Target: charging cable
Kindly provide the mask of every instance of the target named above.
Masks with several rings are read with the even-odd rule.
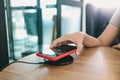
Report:
[[[21,63],[32,64],[45,64],[47,62],[41,62],[35,63],[31,62],[19,61],[13,61],[15,62],[12,62],[8,65],[10,65],[14,63]]]

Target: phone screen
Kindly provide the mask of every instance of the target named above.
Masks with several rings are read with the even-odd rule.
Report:
[[[56,57],[70,51],[76,49],[76,46],[66,45],[62,45],[51,49],[46,49],[42,51],[38,52],[41,54],[52,57]]]

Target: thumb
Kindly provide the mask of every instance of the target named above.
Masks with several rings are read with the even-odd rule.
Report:
[[[81,47],[83,46],[77,46],[76,53],[76,54],[78,57],[81,52],[83,48]]]
[[[120,49],[120,43],[118,44],[113,46],[113,48]]]

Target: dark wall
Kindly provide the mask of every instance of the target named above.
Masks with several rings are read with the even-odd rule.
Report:
[[[7,40],[6,26],[5,20],[5,16],[4,5],[4,0],[0,0],[0,72],[7,64],[8,66],[8,53]]]

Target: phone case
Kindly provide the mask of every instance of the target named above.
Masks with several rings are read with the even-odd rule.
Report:
[[[40,54],[40,52],[38,52],[35,54],[39,57],[41,57],[47,59],[51,61],[56,61],[65,57],[71,54],[76,52],[76,48],[74,49],[73,49],[69,51],[64,53],[63,51],[63,54],[59,55],[55,57],[48,56],[43,54]]]

